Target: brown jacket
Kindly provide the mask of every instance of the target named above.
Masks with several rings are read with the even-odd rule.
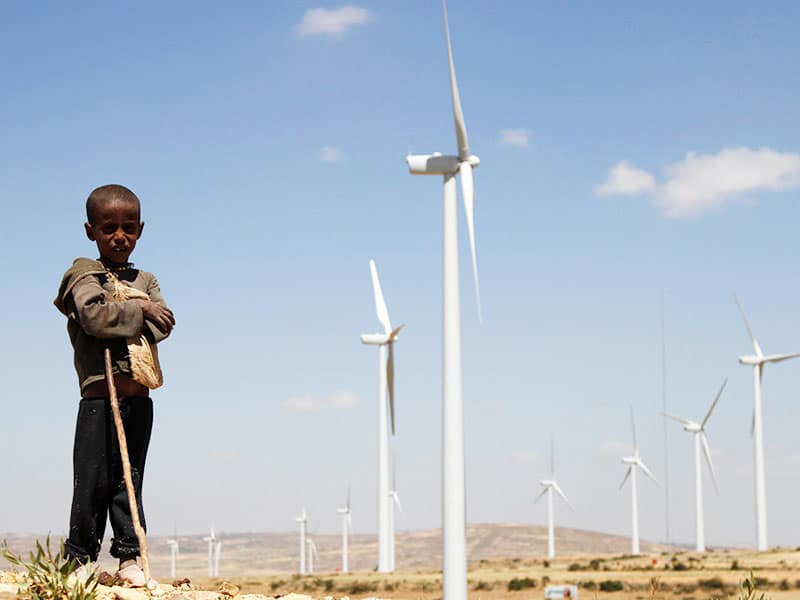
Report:
[[[77,258],[64,275],[54,304],[68,319],[67,329],[74,351],[74,363],[78,378],[81,392],[91,383],[105,379],[104,352],[106,347],[111,348],[112,372],[131,376],[131,368],[126,339],[143,333],[153,345],[168,337],[145,319],[138,300],[114,301],[111,295],[113,288],[103,264],[99,261],[86,258]],[[152,301],[166,306],[157,279],[153,274],[135,269],[131,269],[117,274],[120,279],[130,286],[148,294]]]

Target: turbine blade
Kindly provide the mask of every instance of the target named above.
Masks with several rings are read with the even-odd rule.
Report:
[[[753,412],[751,420],[751,424],[750,435],[751,439],[754,435],[755,425],[755,412]]]
[[[375,261],[371,259],[370,262],[370,269],[372,280],[374,296],[377,318],[384,328],[384,333],[389,334],[392,330],[387,307],[382,292],[376,268]]]
[[[622,489],[623,486],[630,476],[632,471],[633,466],[631,465],[626,472],[626,473],[618,489]]]
[[[683,425],[688,425],[691,423],[688,419],[663,412],[661,414],[665,417],[674,420]]]
[[[348,511],[347,516],[347,525],[349,533],[351,530],[352,532],[352,520],[351,515]]]
[[[761,349],[753,333],[752,329],[742,306],[736,294],[734,294],[734,297],[748,332],[749,336],[751,339],[755,352],[758,357],[763,356]]]
[[[452,101],[455,129],[458,147],[458,152],[459,160],[463,161],[467,160],[469,156],[469,152],[467,135],[456,78],[452,51],[447,13],[445,0],[442,0],[442,4],[448,54],[448,59],[450,80]]]
[[[536,497],[534,502],[536,503],[547,493],[549,488],[547,487],[545,487],[540,494]]]
[[[764,362],[780,362],[789,359],[795,358],[800,356],[800,353],[791,353],[787,354],[782,354],[772,355],[764,357]]]
[[[394,345],[394,341],[390,340],[388,344],[387,376],[388,394],[389,398],[390,418],[392,436],[395,434],[395,413],[394,390],[394,354],[393,349]]]
[[[551,477],[554,478],[554,444],[552,434],[551,436],[550,443],[551,448],[550,446],[551,453],[550,451],[551,465]]]
[[[393,500],[399,512],[403,512],[401,504],[397,492],[393,492],[392,495]]]
[[[638,445],[636,437],[636,434],[633,409],[631,405],[630,410],[631,421],[632,433],[633,444],[634,450],[634,454],[638,456]]]
[[[640,460],[642,459],[637,459],[637,464],[648,477],[658,485],[661,485],[646,465]]]
[[[718,485],[715,472],[712,462],[709,445],[705,433],[701,431],[700,433],[703,450],[707,464],[709,468],[711,474],[712,480],[716,493],[719,494]]]
[[[459,168],[461,177],[462,193],[471,254],[473,275],[476,297],[476,301],[479,321],[482,321],[482,314],[476,248],[474,216],[474,191],[473,170],[471,164],[467,161],[462,161]]]
[[[564,492],[561,489],[559,485],[555,482],[554,481],[554,486],[553,486],[556,491],[563,500],[570,508],[570,509],[574,511],[574,507],[572,506]]]
[[[714,400],[701,424],[701,429],[704,428],[714,409],[721,396],[722,393],[727,383],[727,377],[723,382],[720,389],[717,394]]]

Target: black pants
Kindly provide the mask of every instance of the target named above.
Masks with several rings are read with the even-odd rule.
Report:
[[[108,398],[83,398],[80,402],[77,420],[73,454],[73,497],[71,511],[69,537],[65,545],[67,555],[83,562],[97,560],[105,530],[106,520],[110,518],[113,534],[110,552],[113,557],[124,559],[140,555],[138,541],[133,526],[128,497],[124,481],[117,434]],[[146,457],[153,423],[153,403],[149,397],[128,397],[119,399],[120,410],[127,443],[134,487],[141,523],[146,528],[141,494]]]

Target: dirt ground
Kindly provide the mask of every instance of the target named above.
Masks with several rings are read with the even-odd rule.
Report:
[[[668,552],[632,557],[624,555],[591,557],[586,555],[558,558],[549,562],[541,559],[480,560],[471,565],[468,575],[470,597],[475,599],[518,600],[543,597],[545,584],[578,584],[581,598],[618,598],[628,600],[666,599],[701,600],[712,598],[738,598],[738,584],[752,573],[759,580],[758,591],[775,600],[800,599],[800,550],[775,550],[765,553],[746,551],[726,551],[701,554],[690,552]],[[437,571],[402,570],[390,575],[366,572],[348,574],[324,573],[302,576],[233,577],[228,579],[241,588],[242,593],[257,593],[271,596],[293,592],[319,597],[331,596],[338,598],[346,595],[355,600],[369,597],[390,598],[398,600],[436,600],[441,598],[441,573]],[[205,589],[216,589],[221,580],[195,578],[192,582]],[[621,586],[622,590],[604,591]]]

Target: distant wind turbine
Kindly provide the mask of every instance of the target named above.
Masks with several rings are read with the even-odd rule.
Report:
[[[347,502],[345,506],[337,509],[337,513],[342,516],[342,562],[341,573],[349,573],[349,558],[348,554],[349,550],[349,534],[352,530],[351,505],[350,498],[351,500],[350,489],[348,486]]]
[[[217,536],[216,538],[213,522],[211,528],[210,536],[204,537],[203,540],[207,542],[208,546],[208,577],[215,577],[215,550],[217,542]]]
[[[679,422],[685,431],[693,434],[694,438],[696,497],[696,552],[705,552],[704,531],[704,523],[702,481],[701,446],[711,475],[714,486],[718,492],[717,483],[705,430],[706,425],[727,383],[727,378],[723,383],[701,423],[681,417],[663,413],[667,417]]]
[[[389,406],[389,415],[391,419],[391,432],[395,434],[394,385],[394,359],[393,346],[402,327],[392,328],[374,260],[369,261],[377,317],[384,329],[384,333],[364,334],[360,336],[362,343],[379,346],[378,435],[378,572],[391,572],[390,561],[389,516],[389,448],[386,394],[388,388]]]
[[[480,165],[480,159],[470,153],[465,123],[456,78],[445,3],[442,1],[447,49],[452,105],[458,151],[457,156],[443,156],[439,153],[424,155],[407,155],[406,160],[411,175],[441,175],[444,181],[443,200],[443,321],[442,384],[443,400],[442,481],[443,600],[465,600],[467,596],[466,513],[465,492],[464,439],[461,361],[461,335],[459,285],[456,175],[460,174],[475,286],[479,319],[481,313],[475,238],[473,169]]]
[[[757,539],[757,551],[764,551],[768,550],[767,535],[766,492],[764,458],[762,413],[761,382],[764,366],[768,363],[775,363],[800,356],[800,353],[769,355],[765,356],[758,342],[755,337],[738,297],[734,296],[753,345],[754,355],[739,356],[740,364],[754,366],[754,407],[752,423],[752,434],[754,441],[755,483]]]
[[[215,544],[214,551],[214,576],[219,578],[220,570],[219,568],[220,564],[221,552],[222,542],[221,540],[217,540]]]
[[[543,496],[547,495],[548,503],[548,558],[555,558],[554,539],[554,511],[553,492],[555,491],[571,509],[574,509],[555,479],[554,464],[554,452],[552,440],[551,441],[551,475],[550,479],[542,480],[538,483],[544,488],[534,502],[538,502]]]
[[[402,508],[397,490],[396,477],[393,466],[392,486],[389,492],[389,500],[390,508],[389,512],[390,536],[390,563],[391,571],[396,570],[396,548],[395,539],[396,535],[395,526],[395,509],[402,513]]]
[[[314,560],[317,554],[317,549],[313,539],[307,537],[306,542],[308,546],[308,573],[313,575],[314,571]]]
[[[620,486],[621,489],[630,476],[631,481],[632,499],[632,554],[637,556],[640,552],[638,512],[637,481],[636,472],[639,467],[645,474],[657,484],[658,482],[652,473],[642,460],[640,456],[636,435],[632,407],[631,410],[631,421],[634,453],[631,457],[624,457],[620,460],[629,466]]]
[[[296,522],[300,524],[300,575],[306,574],[306,535],[307,517],[305,508],[303,508],[301,516],[296,518]]]
[[[176,578],[177,557],[179,550],[179,545],[177,540],[177,536],[173,536],[173,539],[167,540],[167,543],[170,548],[171,566],[171,579],[174,581]]]

